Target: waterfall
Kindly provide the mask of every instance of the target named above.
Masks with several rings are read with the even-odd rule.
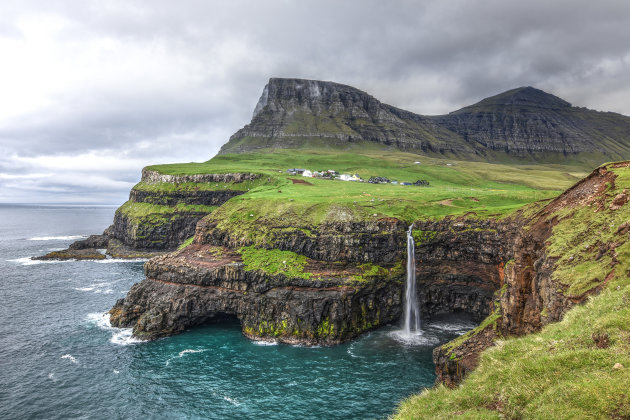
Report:
[[[407,275],[405,299],[404,314],[403,334],[408,336],[421,333],[420,324],[420,314],[416,291],[415,247],[414,239],[412,234],[413,224],[412,224],[407,232]]]

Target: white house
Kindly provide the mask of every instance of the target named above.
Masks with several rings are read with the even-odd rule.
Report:
[[[302,174],[302,176],[307,177],[313,177],[313,173],[309,170],[305,170]]]
[[[341,174],[339,178],[340,180],[345,181],[352,181],[353,179],[351,175],[347,174]]]

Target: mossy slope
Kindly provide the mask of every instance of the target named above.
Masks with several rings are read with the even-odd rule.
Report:
[[[568,302],[586,300],[585,305],[579,305],[567,312],[561,322],[548,324],[540,333],[497,341],[496,345],[482,353],[478,367],[453,391],[441,385],[403,402],[396,413],[396,418],[535,418],[539,419],[608,418],[627,418],[630,414],[630,339],[630,208],[627,203],[630,186],[630,166],[626,164],[607,164],[602,170],[609,181],[595,197],[582,193],[577,185],[565,201],[562,196],[556,201],[564,206],[554,207],[546,216],[554,225],[546,244],[549,257],[554,263],[551,283],[557,287],[554,292],[565,296]],[[474,336],[473,332],[445,346],[452,350]],[[483,324],[500,322],[496,312]],[[546,307],[541,315],[545,318]]]

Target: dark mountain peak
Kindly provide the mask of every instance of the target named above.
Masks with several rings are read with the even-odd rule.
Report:
[[[474,108],[487,108],[513,106],[525,107],[558,109],[571,107],[570,103],[556,96],[530,86],[509,90],[494,96],[486,98],[475,104],[463,108],[457,112]]]
[[[253,116],[256,117],[267,105],[270,111],[286,111],[292,108],[303,107],[310,107],[314,104],[321,104],[328,105],[341,102],[347,104],[350,102],[378,102],[375,98],[360,90],[350,86],[328,81],[324,81],[292,78],[270,78],[255,108]]]

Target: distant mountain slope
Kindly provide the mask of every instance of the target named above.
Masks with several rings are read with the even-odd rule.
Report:
[[[245,152],[262,149],[316,147],[389,147],[411,152],[450,155],[460,159],[483,160],[519,160],[525,158],[529,161],[582,161],[596,164],[604,161],[630,158],[630,118],[619,114],[599,112],[573,106],[560,98],[531,87],[523,87],[505,92],[446,115],[436,116],[422,116],[382,103],[368,94],[352,87],[336,83],[310,80],[272,78],[265,87],[250,123],[234,134],[222,148],[220,154]]]
[[[541,152],[554,152],[566,155],[584,153],[593,153],[606,155],[612,158],[627,158],[630,151],[630,118],[618,114],[601,112],[575,107],[560,98],[531,87],[524,87],[511,90],[489,98],[444,116],[435,117],[441,126],[445,127],[461,136],[468,142],[493,150],[503,151],[509,154],[518,155]]]

